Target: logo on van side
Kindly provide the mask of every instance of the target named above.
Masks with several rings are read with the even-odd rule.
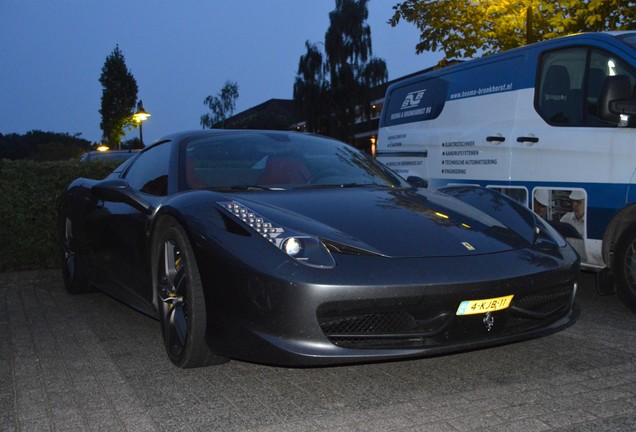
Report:
[[[410,108],[414,108],[418,106],[422,100],[425,93],[426,89],[421,90],[410,92],[406,95],[405,99],[402,104],[401,107],[402,110]]]

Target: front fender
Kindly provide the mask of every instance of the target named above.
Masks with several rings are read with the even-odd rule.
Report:
[[[526,207],[520,204],[508,197],[494,190],[475,186],[448,186],[438,190],[474,207],[497,220],[520,235],[530,243],[534,243],[536,222],[534,213]]]

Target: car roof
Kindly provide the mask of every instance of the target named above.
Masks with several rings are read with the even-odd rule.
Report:
[[[95,150],[86,152],[81,156],[80,160],[84,161],[99,160],[106,160],[111,159],[120,160],[124,160],[126,155],[132,156],[140,151],[139,149],[129,149],[127,150],[113,150],[101,151]]]
[[[164,136],[153,143],[153,144],[169,140],[178,141],[185,139],[194,139],[217,135],[230,134],[292,134],[313,135],[305,133],[289,130],[270,130],[248,129],[205,129],[203,130],[188,130]],[[324,137],[322,138],[332,139],[328,137]]]

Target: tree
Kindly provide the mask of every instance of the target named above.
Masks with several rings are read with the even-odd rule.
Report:
[[[100,126],[103,132],[103,137],[111,147],[119,147],[125,133],[123,129],[134,127],[132,118],[137,100],[138,87],[135,79],[125,64],[125,58],[118,45],[113,52],[106,57],[99,80],[103,88],[100,113],[103,117]]]
[[[92,149],[89,141],[82,138],[80,133],[75,134],[47,132],[37,130],[33,130],[23,135],[15,134],[0,135],[0,159],[4,159],[19,160],[23,159],[44,160],[66,160],[79,157],[85,152]]]
[[[306,41],[305,44],[307,50],[306,54],[300,57],[298,70],[293,89],[293,96],[296,106],[297,111],[305,121],[309,131],[318,131],[323,130],[326,126],[324,123],[328,113],[325,109],[325,96],[327,88],[322,54],[316,45]]]
[[[317,128],[334,137],[351,142],[353,138],[353,125],[361,112],[368,112],[370,105],[369,89],[386,82],[388,75],[385,61],[372,56],[371,30],[366,21],[368,17],[368,0],[336,0],[336,8],[329,14],[330,25],[325,35],[325,54],[324,58],[316,44],[306,43],[307,53],[300,58],[299,67],[294,87],[294,98],[307,117],[308,129],[315,132]]]
[[[123,149],[141,149],[145,148],[139,137],[135,137],[130,139],[129,139],[122,142],[121,147]]]
[[[421,32],[420,41],[416,46],[416,53],[441,50],[445,53],[445,60],[456,58],[469,58],[479,54],[485,55],[539,41],[579,32],[590,31],[619,30],[636,29],[636,2],[624,0],[503,0],[498,1],[478,0],[405,0],[393,7],[395,12],[389,23],[395,27],[402,19],[416,25]]]
[[[204,100],[204,105],[207,105],[211,111],[211,113],[207,113],[201,116],[200,123],[204,128],[210,128],[217,127],[224,128],[226,119],[232,116],[236,106],[236,101],[239,96],[239,88],[237,82],[233,82],[228,80],[225,83],[220,92],[215,96],[209,95]]]

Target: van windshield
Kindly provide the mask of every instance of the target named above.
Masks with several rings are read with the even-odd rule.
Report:
[[[636,32],[631,32],[629,33],[628,33],[617,36],[617,40],[618,39],[630,46],[632,49],[636,50]]]

